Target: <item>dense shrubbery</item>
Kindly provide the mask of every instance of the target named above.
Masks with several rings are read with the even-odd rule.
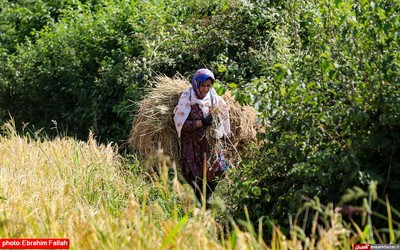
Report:
[[[372,180],[378,180],[379,195],[395,197],[400,188],[400,183],[395,177],[400,175],[400,124],[399,53],[400,5],[397,1],[299,1],[203,1],[199,0],[185,1],[172,0],[154,1],[27,1],[1,2],[0,73],[0,113],[3,121],[11,114],[18,123],[28,122],[51,133],[54,120],[61,131],[85,140],[90,128],[104,141],[110,140],[120,143],[127,139],[135,108],[135,102],[143,97],[143,87],[148,87],[148,80],[160,73],[173,76],[177,71],[189,77],[198,67],[209,67],[215,72],[222,86],[233,91],[239,102],[253,104],[260,110],[262,119],[269,124],[265,134],[259,135],[270,142],[243,162],[230,189],[231,211],[241,217],[243,204],[247,206],[254,219],[262,216],[283,221],[301,205],[303,196],[313,197],[318,196],[325,202],[338,200],[346,189],[355,185],[366,186]],[[399,200],[394,200],[392,205],[399,207]]]
[[[3,119],[8,119],[8,110],[18,123],[29,122],[39,128],[44,127],[51,133],[54,120],[65,131],[80,138],[86,138],[89,129],[95,132],[102,141],[112,140],[121,143],[126,139],[129,132],[132,113],[135,109],[134,102],[139,100],[142,95],[142,88],[147,85],[149,79],[159,73],[173,75],[178,71],[183,74],[190,72],[203,65],[210,65],[209,61],[218,56],[219,46],[223,42],[216,40],[210,47],[208,41],[213,39],[205,39],[207,30],[203,27],[212,11],[228,11],[224,1],[210,2],[206,7],[195,1],[183,4],[173,0],[159,3],[106,1],[91,1],[68,7],[60,7],[58,18],[48,18],[45,26],[41,21],[42,29],[31,28],[28,37],[24,28],[16,31],[13,47],[5,42],[1,73],[3,81],[1,85],[1,112]],[[4,9],[4,16],[20,13],[22,9],[28,9],[32,4],[48,10],[45,2],[27,2],[9,6]],[[14,25],[15,21],[11,20],[4,30]]]
[[[253,79],[245,85],[245,95],[254,97],[253,102],[260,105],[263,115],[271,123],[265,136],[270,142],[260,151],[256,150],[254,156],[244,165],[234,194],[243,199],[242,204],[251,204],[252,214],[256,216],[264,215],[272,219],[288,217],[288,213],[294,213],[304,196],[321,198],[325,201],[337,202],[346,189],[355,185],[366,187],[373,180],[378,180],[379,194],[382,198],[386,194],[394,198],[399,191],[400,184],[396,177],[400,171],[400,127],[399,50],[398,37],[400,4],[392,2],[360,2],[348,3],[324,1],[317,4],[306,2],[293,3],[279,13],[286,24],[271,39],[272,55],[259,53],[259,64],[264,63],[264,75]],[[395,207],[400,205],[398,200],[392,200]]]

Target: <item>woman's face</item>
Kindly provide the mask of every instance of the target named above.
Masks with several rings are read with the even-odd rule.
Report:
[[[201,99],[205,97],[210,90],[212,86],[213,83],[211,79],[207,79],[199,88],[199,92],[200,96]]]

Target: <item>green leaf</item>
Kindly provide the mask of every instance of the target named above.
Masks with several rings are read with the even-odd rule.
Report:
[[[253,194],[253,195],[258,196],[261,194],[261,188],[260,188],[256,186],[254,186],[254,188],[253,186],[251,190]]]
[[[183,225],[185,225],[189,218],[188,214],[186,214],[174,227],[165,238],[160,249],[165,249],[167,246],[172,240],[174,238],[178,235],[177,234]]]
[[[285,96],[286,93],[286,89],[283,85],[280,89],[280,92],[282,96]]]

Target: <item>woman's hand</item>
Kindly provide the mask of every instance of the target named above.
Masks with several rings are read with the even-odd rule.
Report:
[[[212,122],[213,118],[211,114],[209,115],[205,118],[204,117],[201,121],[203,126],[207,126],[212,124]]]

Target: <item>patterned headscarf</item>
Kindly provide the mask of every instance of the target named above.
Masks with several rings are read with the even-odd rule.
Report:
[[[178,137],[181,137],[181,131],[184,124],[191,110],[192,105],[198,104],[202,112],[204,117],[207,117],[210,113],[213,106],[221,108],[221,114],[223,122],[222,134],[225,135],[230,136],[231,134],[229,116],[229,108],[223,98],[217,95],[216,91],[212,87],[205,97],[201,99],[197,97],[199,88],[206,80],[210,78],[214,82],[215,79],[213,73],[207,69],[199,69],[195,74],[192,80],[192,86],[185,90],[182,94],[177,105],[174,110],[174,121]]]
[[[214,74],[209,70],[204,68],[197,70],[194,75],[192,81],[192,87],[194,91],[197,96],[200,96],[199,89],[202,84],[209,78],[214,82],[215,80]]]

